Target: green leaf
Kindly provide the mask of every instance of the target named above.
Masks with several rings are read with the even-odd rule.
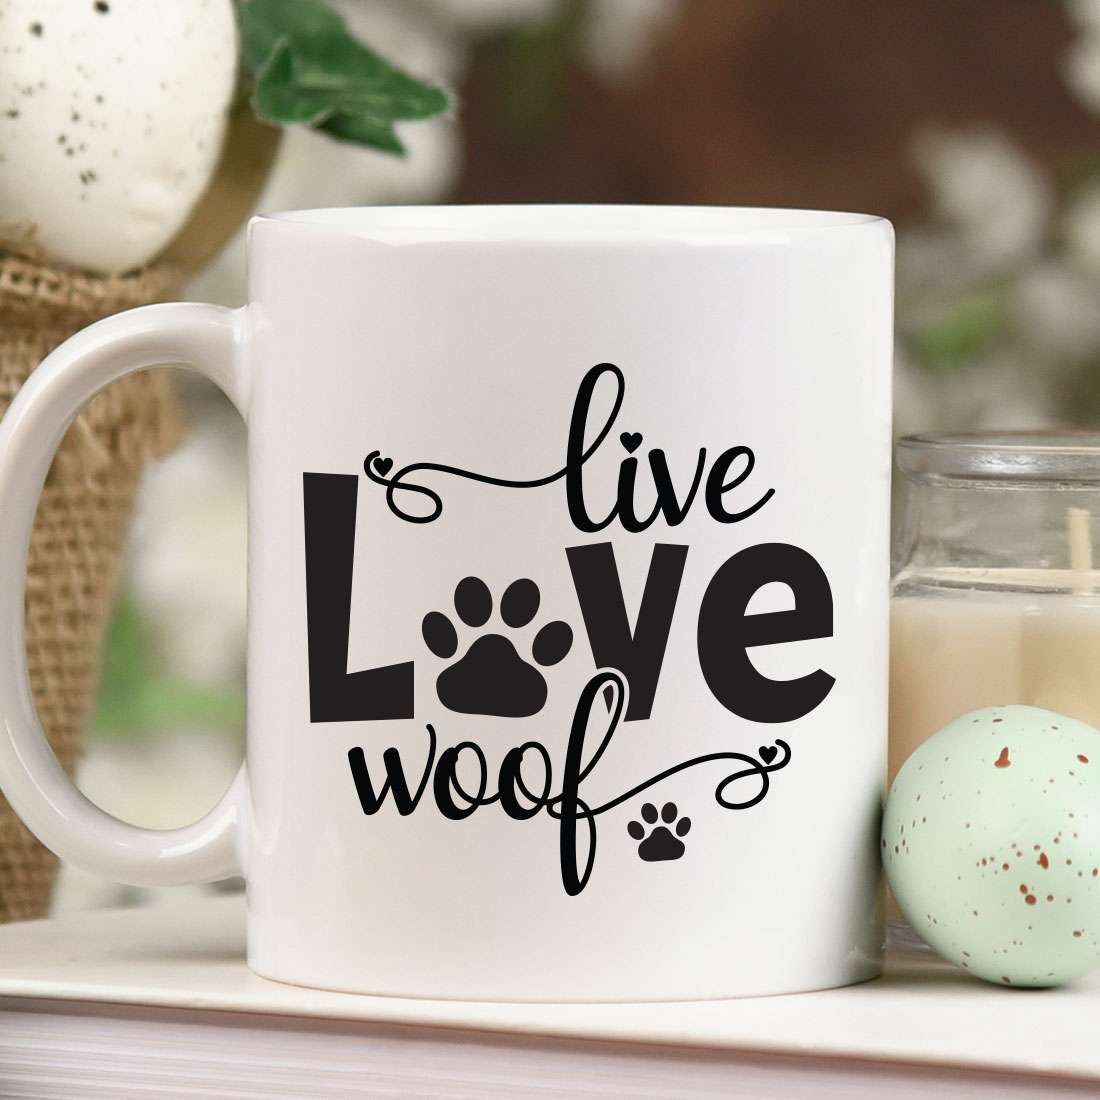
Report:
[[[530,141],[542,140],[550,132],[563,106],[566,81],[586,16],[587,0],[567,0],[543,18],[504,32],[496,42],[498,88],[502,120],[513,136]]]
[[[124,594],[118,602],[108,637],[96,711],[92,724],[93,736],[102,741],[144,736],[159,731],[191,726],[203,726],[234,731],[243,729],[245,704],[242,691],[201,686],[167,675],[155,665],[145,626],[132,600]]]
[[[242,36],[242,61],[246,68],[254,72],[261,70],[281,39],[298,37],[309,40],[328,35],[337,35],[346,31],[340,16],[322,3],[311,0],[242,0],[239,11]]]
[[[429,119],[446,111],[451,102],[444,90],[422,82],[392,66],[349,34],[342,18],[318,0],[241,0],[239,9],[242,39],[242,64],[253,80],[252,107],[262,120],[279,125],[303,125],[329,133],[336,138],[395,153],[405,152],[395,129],[396,121]]]
[[[1000,281],[973,289],[938,318],[918,330],[904,334],[906,347],[918,362],[933,374],[948,374],[963,370],[988,349],[1001,331],[1010,311],[1011,299],[1011,285]]]

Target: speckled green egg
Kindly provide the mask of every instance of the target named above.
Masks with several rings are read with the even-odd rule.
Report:
[[[958,718],[921,745],[903,765],[888,796],[882,830],[882,856],[889,884],[905,917],[932,948],[968,972],[992,982],[1015,986],[1052,986],[1078,977],[1100,965],[1100,732],[1083,723],[1039,708],[1013,705],[981,709]]]

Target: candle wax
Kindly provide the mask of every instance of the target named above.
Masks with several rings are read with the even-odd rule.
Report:
[[[903,586],[891,601],[890,707],[889,726],[889,783],[915,747],[960,715],[982,707],[1018,703],[1049,709],[1100,727],[1100,594],[1036,585],[1034,589],[975,588]],[[1039,573],[1049,586],[1050,577]]]

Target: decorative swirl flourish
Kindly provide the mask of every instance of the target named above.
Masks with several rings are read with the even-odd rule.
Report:
[[[569,469],[568,463],[552,473],[539,478],[524,480],[500,478],[439,463],[423,462],[406,465],[388,477],[393,459],[382,457],[380,450],[373,450],[366,457],[363,464],[364,472],[369,480],[385,488],[387,504],[394,515],[409,522],[419,524],[430,523],[439,517],[443,508],[442,500],[437,492],[421,484],[409,484],[406,480],[409,476],[423,472],[443,474],[498,487],[518,489],[541,488],[565,477]],[[591,457],[607,437],[621,409],[625,393],[625,378],[619,367],[609,363],[602,363],[593,368],[585,378],[585,384],[590,394],[602,376],[609,374],[615,379],[616,390],[612,408],[604,424],[594,439],[580,454],[578,463],[582,464]],[[431,503],[430,513],[422,515],[406,511],[396,499],[397,492],[413,493],[427,498]]]

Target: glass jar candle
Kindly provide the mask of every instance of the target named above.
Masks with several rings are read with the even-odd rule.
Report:
[[[1100,531],[1100,434],[1081,432],[1011,432],[906,437],[898,444],[897,463],[904,477],[904,511],[892,585],[891,618],[889,781],[919,744],[960,714],[985,706],[1020,703],[1043,707],[1100,727],[1100,573],[1093,567],[1093,547]]]

